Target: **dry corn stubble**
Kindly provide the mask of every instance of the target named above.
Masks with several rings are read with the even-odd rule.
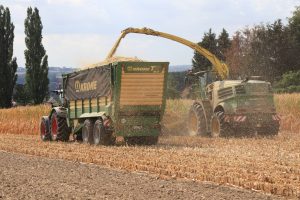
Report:
[[[282,118],[281,127],[288,132],[282,131],[280,135],[272,139],[265,138],[255,139],[212,139],[208,138],[175,136],[161,138],[158,146],[152,147],[97,147],[84,145],[76,143],[42,143],[37,136],[30,136],[30,134],[38,134],[40,117],[49,113],[50,107],[46,105],[8,109],[0,109],[0,149],[8,151],[55,158],[59,158],[73,161],[88,162],[131,171],[147,171],[161,177],[172,178],[184,178],[202,181],[211,181],[222,184],[229,184],[251,189],[261,190],[270,193],[293,197],[300,196],[300,137],[298,124],[300,116],[300,94],[282,94],[274,96],[278,112]],[[186,100],[168,100],[166,112],[163,122],[169,134],[179,134],[173,130],[183,131],[187,113],[192,101]],[[18,135],[9,135],[5,133],[20,134]]]
[[[164,178],[181,178],[192,179],[200,181],[210,181],[222,184],[229,184],[249,189],[260,190],[269,193],[292,197],[296,197],[300,195],[300,154],[299,135],[286,133],[272,139],[268,138],[254,139],[215,139],[195,137],[174,136],[170,137],[162,137],[158,145],[151,147],[135,147],[119,146],[111,147],[97,146],[92,146],[76,143],[44,142],[40,141],[37,136],[4,134],[0,135],[0,149],[6,151],[22,153],[81,162],[94,163],[99,165],[131,171],[146,171]]]

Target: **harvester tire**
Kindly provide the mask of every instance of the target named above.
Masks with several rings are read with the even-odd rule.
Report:
[[[260,131],[257,133],[259,134],[261,133],[265,135],[263,136],[274,136],[278,135],[279,129],[279,122],[278,122],[276,123],[275,123],[264,128]]]
[[[56,141],[69,141],[70,131],[67,124],[67,119],[64,117],[59,116],[56,112],[54,112],[51,117],[51,123],[50,130],[51,140]]]
[[[115,142],[115,137],[113,137],[111,133],[107,133],[103,124],[103,121],[100,119],[96,120],[96,121],[94,125],[93,132],[93,136],[94,144],[97,145],[113,145]]]
[[[145,140],[144,144],[147,145],[156,145],[158,142],[158,136],[148,136],[144,138],[146,139]]]
[[[49,118],[48,116],[44,116],[41,118],[40,127],[40,136],[42,141],[49,141],[51,137],[50,132],[49,122]]]
[[[222,111],[218,111],[213,114],[211,121],[211,137],[215,138],[220,137],[229,136],[232,132],[231,127],[230,129],[229,124],[224,121],[224,112]]]
[[[83,143],[89,144],[93,144],[94,143],[93,132],[94,123],[93,122],[91,119],[86,119],[84,122],[84,124],[82,130],[82,139]]]
[[[206,134],[206,122],[203,107],[197,102],[195,102],[191,107],[189,112],[188,119],[187,123],[188,133],[190,136],[200,135],[201,136],[205,136]]]

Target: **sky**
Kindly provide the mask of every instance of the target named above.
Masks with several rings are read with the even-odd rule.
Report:
[[[43,43],[48,55],[49,66],[57,66],[78,67],[103,61],[117,39],[121,31],[128,27],[135,27],[139,28],[146,27],[176,35],[194,42],[200,42],[205,32],[211,28],[218,35],[224,27],[231,35],[247,26],[251,27],[261,23],[271,23],[278,19],[282,19],[287,24],[287,17],[291,16],[296,6],[300,6],[300,0],[104,0],[0,0],[0,4],[10,9],[12,20],[15,26],[14,55],[17,59],[18,65],[24,68],[25,64],[24,52],[25,48],[24,20],[26,16],[26,11],[29,6],[39,8],[43,26]],[[136,57],[150,61],[168,61],[173,65],[190,64],[193,56],[193,50],[176,42],[151,36],[133,34],[129,34],[121,43],[116,55],[130,57]]]

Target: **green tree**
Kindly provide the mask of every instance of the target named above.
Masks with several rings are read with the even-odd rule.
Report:
[[[300,43],[300,6],[298,6],[293,13],[293,15],[290,19],[289,17],[289,25],[296,38],[298,43]]]
[[[0,108],[6,107],[5,108],[11,107],[12,103],[12,99],[13,89],[15,85],[17,77],[16,72],[17,67],[17,63],[16,58],[13,58],[13,52],[14,30],[14,26],[11,21],[10,12],[8,8],[4,8],[1,4],[0,7],[0,78]]]
[[[296,92],[300,92],[300,70],[296,71],[291,71],[284,74],[283,75],[281,79],[277,82],[276,87],[276,91],[279,92],[285,92],[291,93]]]
[[[226,53],[230,47],[231,45],[231,40],[230,40],[228,32],[223,28],[222,31],[217,40],[218,48],[220,52],[220,59],[225,62],[226,60]]]
[[[212,53],[216,55],[218,57],[220,57],[220,52],[217,46],[217,41],[215,32],[214,34],[210,28],[209,31],[210,32],[205,33],[203,38],[201,42],[198,43],[198,45],[208,50]],[[210,61],[200,54],[198,54],[195,50],[194,55],[194,56],[192,60],[192,70],[196,72],[199,71],[211,70],[212,68]]]
[[[18,104],[25,105],[29,103],[30,103],[30,96],[25,85],[20,84],[16,84],[15,88],[15,92],[13,97],[14,99]]]
[[[42,30],[43,28],[41,20],[38,9],[29,7],[27,10],[27,17],[25,20],[25,34],[26,36],[25,41],[27,49],[24,51],[26,61],[25,66],[26,64],[26,86],[35,104],[42,103],[45,98],[48,94],[48,86],[49,82],[48,75],[48,57],[44,48],[42,44]]]
[[[289,66],[291,68],[287,70],[295,70],[299,69],[300,65],[300,6],[298,6],[293,13],[292,17],[290,18],[289,19],[289,23],[288,28],[290,32],[290,41],[292,44],[289,50],[291,54],[292,52],[293,58]]]

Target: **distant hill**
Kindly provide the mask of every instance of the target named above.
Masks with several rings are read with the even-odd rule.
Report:
[[[62,74],[73,72],[75,69],[76,68],[66,67],[49,67],[48,75],[49,81],[49,90],[53,90],[57,89],[58,86],[61,82],[61,78]],[[25,81],[25,77],[26,69],[22,67],[18,67],[17,72],[18,75],[17,84],[21,84],[24,85]]]
[[[170,66],[169,67],[169,72],[180,72],[187,71],[187,70],[192,68],[192,66],[190,65],[172,65]]]

